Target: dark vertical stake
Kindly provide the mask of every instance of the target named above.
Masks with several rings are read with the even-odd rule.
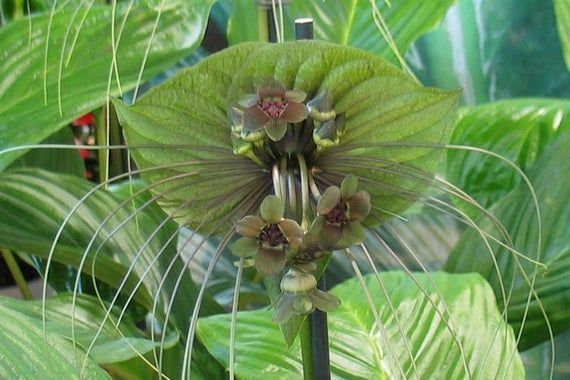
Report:
[[[309,316],[310,322],[313,366],[314,378],[318,380],[327,380],[331,378],[330,371],[330,360],[329,351],[328,330],[327,317],[326,313],[317,309]],[[295,35],[297,40],[306,39],[313,39],[313,18],[301,18],[295,20]],[[317,288],[326,292],[326,283],[325,274],[323,273],[317,284]]]

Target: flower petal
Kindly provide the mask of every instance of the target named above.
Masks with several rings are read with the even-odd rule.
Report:
[[[347,202],[348,207],[347,212],[347,216],[350,221],[361,221],[367,216],[370,211],[371,207],[371,203],[370,196],[367,192],[363,191],[357,191]]]
[[[319,235],[319,247],[324,250],[330,250],[335,249],[336,244],[340,241],[343,236],[342,228],[340,226],[334,225],[327,223],[325,223]]]
[[[317,206],[317,213],[320,215],[326,215],[337,206],[341,199],[341,192],[339,187],[335,186],[329,186],[325,191],[322,196],[319,200]]]
[[[282,139],[285,135],[287,131],[287,123],[279,119],[272,119],[265,125],[265,131],[270,139],[273,141],[278,141]]]
[[[335,310],[341,303],[340,299],[333,295],[315,288],[313,291],[309,292],[309,296],[312,301],[313,305],[318,309],[326,312],[330,312]]]
[[[351,175],[347,176],[342,182],[340,187],[342,199],[347,200],[348,200],[353,197],[357,190],[358,186],[358,178],[355,176],[351,174]]]
[[[289,102],[295,102],[299,103],[304,101],[307,95],[306,93],[300,90],[290,90],[286,91],[285,99]]]
[[[255,259],[256,261],[256,268],[258,272],[264,276],[272,275],[281,272],[285,265],[286,261],[286,256],[284,252],[282,247],[278,248],[273,248],[269,247],[261,246],[258,251]]]
[[[241,235],[250,238],[257,238],[267,223],[261,217],[248,215],[236,222],[236,232]]]
[[[300,294],[295,294],[293,302],[293,309],[295,313],[303,315],[313,312],[315,308],[311,299],[307,294],[302,293]]]
[[[279,197],[274,195],[270,195],[265,197],[260,206],[261,218],[270,224],[277,224],[283,219],[284,207],[282,202]]]
[[[295,220],[287,219],[282,219],[278,224],[279,229],[280,229],[288,240],[295,239],[295,238],[302,239],[304,234],[304,230],[300,226]]]
[[[286,88],[284,84],[277,80],[273,79],[269,79],[261,83],[257,88],[257,93],[260,100],[267,97],[279,97],[285,100],[286,94]]]
[[[285,293],[280,295],[277,301],[275,306],[275,310],[272,318],[274,322],[281,324],[287,322],[291,318],[294,313],[293,309],[293,305],[294,295]]]
[[[234,255],[240,257],[250,257],[255,255],[260,247],[260,243],[257,240],[246,237],[242,237],[234,242],[230,247],[231,250]]]
[[[343,241],[345,241],[350,245],[363,243],[362,242],[365,236],[365,231],[360,222],[356,221],[350,221],[343,226]]]
[[[290,102],[286,104],[285,108],[281,114],[279,118],[281,120],[290,123],[295,123],[300,122],[304,120],[308,117],[308,111],[305,105],[301,103],[294,102]]]
[[[259,130],[265,127],[268,122],[271,121],[271,117],[264,112],[259,106],[253,105],[244,111],[243,120],[243,130],[247,132],[251,132]]]

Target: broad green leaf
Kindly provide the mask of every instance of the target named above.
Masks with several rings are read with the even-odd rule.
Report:
[[[12,308],[15,303],[24,303],[10,298],[0,297],[0,339],[2,343],[0,347],[0,377],[6,379],[24,378],[35,379],[78,379],[82,378],[97,379],[110,379],[111,377],[90,358],[85,358],[85,354],[82,348],[56,333],[42,330],[41,320],[30,316],[26,313]],[[85,366],[82,373],[80,372],[83,362]]]
[[[184,266],[176,254],[176,226],[152,202],[148,202],[148,196],[133,188],[133,200],[126,194],[116,196],[109,192],[99,190],[82,200],[84,196],[94,189],[94,184],[72,177],[53,174],[38,170],[23,170],[2,174],[0,182],[0,246],[31,253],[46,258],[59,228],[66,217],[73,209],[80,205],[64,227],[60,238],[55,244],[55,253],[53,260],[77,267],[82,259],[87,259],[82,271],[114,287],[118,287],[125,278],[125,294],[131,293],[141,277],[142,283],[134,298],[148,309],[152,307],[154,297],[160,297],[159,305],[165,305],[171,297],[185,299],[174,310],[182,330],[193,306],[188,300],[196,296],[198,289],[186,273],[176,294],[173,287]],[[206,314],[219,311],[218,306],[212,301],[205,300],[202,308]],[[161,286],[162,279],[166,275],[168,280]],[[174,259],[170,272],[165,272]]]
[[[394,56],[374,21],[373,13],[374,9],[370,1],[361,0],[343,1],[314,1],[294,0],[284,4],[284,23],[286,40],[294,40],[294,22],[296,18],[314,18],[314,38],[320,40],[360,48],[393,60]],[[404,54],[412,43],[420,36],[437,25],[455,0],[431,1],[418,2],[413,0],[402,0],[393,2],[389,8],[384,0],[376,0],[376,6],[382,15],[394,39],[399,51]],[[234,12],[230,22],[228,38],[231,44],[259,40],[259,34],[258,30],[260,23],[250,22],[257,13],[256,3],[252,1],[236,1],[234,7]]]
[[[492,244],[496,253],[492,259],[481,238],[475,231],[470,230],[464,234],[451,254],[445,269],[452,272],[477,272],[487,278],[494,290],[499,302],[507,307],[509,323],[518,331],[525,325],[519,345],[521,349],[528,348],[550,338],[541,307],[545,309],[554,333],[562,332],[570,328],[570,312],[566,306],[570,295],[570,283],[568,279],[568,270],[570,266],[570,246],[568,238],[568,228],[570,221],[570,165],[567,152],[570,141],[570,133],[566,132],[549,145],[541,157],[529,170],[529,177],[534,186],[540,209],[542,228],[542,238],[540,247],[538,243],[538,224],[536,212],[529,189],[524,183],[520,185],[493,206],[490,210],[504,226],[512,239],[515,248],[530,259],[539,260],[546,268],[537,266],[502,247]],[[479,227],[497,237],[496,229],[487,221],[478,221]],[[529,280],[533,285],[532,289],[537,295],[530,294]],[[528,280],[522,275],[521,270],[525,272]],[[498,268],[495,267],[494,261],[498,262]]]
[[[412,50],[414,54],[409,57],[416,74],[427,85],[449,89],[463,87],[464,102],[471,105],[507,98],[542,96],[568,98],[570,94],[570,75],[562,57],[553,6],[553,1],[529,0],[503,0],[499,1],[461,0],[456,6],[451,8],[440,27],[419,39]]]
[[[147,338],[128,316],[122,316],[120,326],[115,325],[120,315],[120,308],[113,308],[109,317],[105,319],[106,309],[102,309],[100,301],[95,297],[79,294],[73,304],[73,294],[63,293],[56,296],[46,299],[45,309],[46,331],[50,334],[56,334],[70,340],[74,339],[77,346],[85,349],[89,348],[97,334],[97,338],[89,354],[90,358],[100,364],[121,362],[145,354],[158,347],[161,342]],[[43,309],[41,300],[33,301],[24,301],[7,298],[1,300],[2,307],[8,308],[12,311],[22,313],[39,329],[43,329]],[[175,332],[171,332],[167,337],[164,348],[168,348],[177,342],[179,335]]]
[[[201,1],[167,0],[160,2],[147,0],[140,2],[120,2],[113,5],[91,5],[75,2],[52,13],[44,13],[15,21],[0,29],[0,142],[0,151],[14,147],[41,142],[72,120],[108,101],[109,95],[120,95],[179,61],[198,45],[203,34],[212,0]],[[0,171],[26,151],[19,150],[0,156]]]
[[[380,278],[387,291],[383,293],[375,277],[366,275],[365,280],[378,309],[386,334],[382,334],[357,279],[349,280],[330,291],[342,300],[341,306],[334,312],[328,314],[330,338],[332,377],[336,379],[424,378],[459,379],[469,378],[464,368],[469,367],[470,374],[477,378],[522,379],[524,373],[511,328],[504,323],[495,303],[492,291],[487,283],[478,275],[413,274],[413,278],[402,272],[386,272]],[[247,379],[263,374],[265,379],[302,378],[302,367],[298,342],[288,350],[276,324],[272,322],[270,310],[238,313],[236,344],[236,377]],[[221,315],[200,319],[198,334],[211,353],[227,367],[229,351],[228,347],[230,315]],[[394,311],[387,305],[386,293],[394,306]],[[435,308],[444,312],[445,320],[441,319]],[[411,351],[412,357],[407,350],[405,341]],[[463,352],[457,347],[460,341]]]
[[[328,183],[338,183],[347,172],[359,177],[362,190],[368,191],[372,197],[374,208],[369,223],[377,223],[407,208],[429,183],[441,150],[432,146],[446,143],[453,121],[458,95],[420,86],[388,63],[364,51],[313,41],[300,41],[280,44],[251,43],[240,45],[211,56],[197,65],[182,72],[143,96],[131,108],[116,102],[117,113],[126,131],[127,141],[147,183],[153,184],[152,192],[157,195],[159,204],[182,224],[187,224],[201,234],[220,233],[237,219],[258,209],[261,199],[270,192],[270,174],[274,161],[259,165],[247,157],[234,155],[227,111],[246,95],[255,93],[257,85],[267,78],[274,78],[284,83],[287,88],[306,92],[308,101],[324,90],[330,92],[336,113],[346,115],[345,132],[337,146],[330,147],[320,154],[315,151],[302,152],[311,171],[318,171],[315,180],[322,194]]]
[[[560,133],[570,130],[570,101],[559,99],[536,99],[532,98],[501,101],[471,108],[461,109],[459,121],[452,136],[451,143],[489,150],[512,161],[525,172],[542,156],[549,143],[555,140]],[[513,169],[495,157],[463,150],[450,149],[447,154],[447,167],[446,174],[450,181],[466,192],[487,209],[522,182],[520,175]],[[477,215],[476,211],[459,204],[471,216]]]
[[[566,0],[554,0],[554,7],[556,15],[558,33],[560,40],[560,42],[567,68],[570,70],[570,1]]]

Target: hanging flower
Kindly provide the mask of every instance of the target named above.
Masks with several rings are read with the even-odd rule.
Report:
[[[311,313],[316,309],[326,312],[334,311],[340,304],[340,300],[336,297],[326,292],[317,289],[317,281],[313,274],[292,268],[285,275],[282,279],[280,285],[282,292],[276,303],[273,320],[278,323],[285,323],[295,314],[303,315]]]
[[[356,191],[358,186],[358,181],[355,176],[351,175],[343,180],[341,187],[333,186],[327,188],[317,204],[317,216],[309,233],[317,237],[319,248],[326,250],[346,248],[353,244],[360,243],[364,235],[364,231],[360,222],[367,216],[371,208],[370,195],[364,191]]]
[[[231,249],[236,256],[245,257],[255,256],[255,267],[263,275],[270,275],[278,273],[283,269],[288,258],[294,256],[301,245],[304,232],[296,221],[283,218],[284,209],[281,200],[275,196],[266,196],[260,207],[260,216],[246,216],[236,223],[236,232],[243,236],[232,245]]]
[[[306,119],[308,115],[308,111],[306,107],[302,102],[307,96],[303,91],[287,90],[283,83],[272,79],[263,82],[257,89],[257,95],[251,95],[240,101],[240,105],[246,108],[243,115],[243,130],[245,135],[264,129],[267,135],[273,141],[278,141],[282,139],[287,131],[287,123],[297,123]]]

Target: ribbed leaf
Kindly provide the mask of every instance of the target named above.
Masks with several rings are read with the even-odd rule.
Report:
[[[284,4],[285,19],[284,23],[286,40],[294,39],[293,27],[295,19],[310,17],[314,19],[314,33],[316,39],[359,48],[363,49],[387,58],[393,58],[391,51],[374,22],[373,13],[373,8],[369,1],[362,0],[340,1],[313,1],[296,0]],[[432,1],[401,0],[392,2],[392,7],[387,7],[384,0],[377,0],[376,4],[394,38],[399,51],[404,54],[412,42],[439,23],[454,0]],[[259,40],[258,28],[260,23],[251,22],[251,15],[256,14],[256,3],[247,1],[237,1],[234,7],[234,12],[230,22],[229,32],[228,36],[230,43],[234,44],[242,42]]]
[[[120,315],[120,309],[114,308],[106,320],[105,319],[106,310],[102,309],[99,299],[85,295],[78,295],[73,306],[73,295],[63,293],[46,300],[45,311],[46,329],[50,335],[55,334],[70,339],[74,338],[77,345],[86,349],[90,346],[104,319],[105,323],[89,355],[91,359],[100,364],[124,361],[144,354],[159,346],[160,341],[154,341],[145,336],[128,316],[123,316],[120,327],[114,326]],[[22,313],[39,329],[43,329],[43,309],[41,301],[24,301],[8,298],[0,300],[1,307],[7,308],[14,312]],[[173,331],[166,339],[164,348],[168,348],[177,342],[178,334]]]
[[[570,297],[570,284],[568,280],[568,271],[570,267],[570,246],[568,238],[568,228],[570,221],[570,163],[567,152],[570,141],[570,132],[558,136],[529,171],[529,176],[534,186],[539,203],[543,231],[541,245],[538,247],[538,222],[535,208],[528,188],[523,183],[489,209],[503,224],[512,238],[515,249],[531,258],[542,262],[547,268],[539,267],[494,244],[497,252],[494,259],[488,253],[480,236],[475,231],[469,231],[462,236],[446,264],[445,269],[452,272],[478,272],[488,279],[494,290],[500,303],[505,303],[503,292],[507,295],[512,286],[512,294],[507,301],[509,323],[519,330],[524,322],[524,329],[519,347],[527,348],[550,338],[541,306],[545,308],[551,325],[555,333],[564,331],[570,327],[570,312],[566,306]],[[533,290],[537,294],[529,296],[530,288],[519,267],[519,262],[528,277],[528,281],[533,281]],[[479,223],[485,231],[498,235],[487,220]],[[494,264],[495,259],[499,266],[499,274]],[[540,256],[536,257],[539,249]]]
[[[339,183],[347,171],[359,177],[362,189],[370,192],[375,208],[370,222],[375,223],[407,208],[428,184],[441,150],[432,147],[446,142],[453,120],[458,95],[420,86],[385,61],[363,51],[312,41],[271,45],[259,43],[244,44],[214,55],[149,92],[132,107],[116,104],[119,117],[126,130],[127,142],[134,147],[133,154],[147,183],[156,184],[152,191],[160,196],[159,203],[180,222],[211,234],[257,208],[262,197],[268,193],[268,171],[273,163],[258,165],[250,159],[233,154],[228,109],[248,94],[255,93],[256,85],[268,78],[279,79],[287,88],[305,91],[309,100],[325,89],[331,93],[336,113],[346,115],[345,132],[338,146],[328,148],[318,157],[307,155],[308,167],[320,173],[315,179],[322,192],[329,182]]]
[[[492,290],[479,275],[453,275],[438,273],[430,275],[414,274],[412,279],[404,272],[389,272],[381,275],[381,280],[386,288],[386,293],[382,292],[375,277],[368,275],[365,279],[377,307],[387,335],[382,336],[358,281],[354,279],[341,284],[331,291],[343,301],[335,312],[329,313],[332,375],[336,379],[353,379],[406,378],[463,379],[469,377],[465,371],[464,361],[475,378],[487,378],[520,379],[524,377],[524,370],[517,351],[512,331],[503,321],[494,301]],[[238,313],[236,353],[236,375],[240,378],[252,378],[261,374],[267,379],[302,378],[302,368],[298,342],[288,351],[276,323],[272,323],[269,310]],[[200,319],[198,329],[199,337],[215,357],[227,366],[230,316],[223,315]],[[388,294],[395,310],[391,310],[385,302]],[[434,311],[436,307],[445,314],[445,321]],[[410,358],[405,343],[407,340],[414,359]],[[403,336],[398,327],[396,316],[402,328]],[[455,339],[461,343],[462,354]],[[425,294],[419,291],[418,286],[425,290]],[[444,302],[450,314],[444,311]]]
[[[60,238],[56,243],[53,260],[77,267],[82,259],[86,260],[83,271],[114,287],[120,286],[122,279],[126,281],[123,291],[128,295],[141,277],[142,283],[135,296],[136,300],[148,309],[152,307],[154,297],[159,297],[164,304],[172,297],[181,297],[186,301],[180,302],[173,310],[182,330],[193,306],[188,300],[196,296],[197,288],[186,273],[177,292],[173,294],[173,287],[179,274],[184,272],[184,266],[176,254],[176,226],[152,203],[147,204],[148,195],[143,195],[134,188],[135,200],[130,200],[127,192],[117,196],[105,191],[96,191],[86,199],[80,200],[94,187],[89,182],[68,176],[51,174],[38,170],[24,170],[0,175],[0,245],[47,258],[55,236],[65,217],[80,203],[80,207],[64,227]],[[220,308],[212,301],[205,300],[203,307],[205,313],[217,312]],[[172,260],[175,260],[166,282],[160,287],[161,282]]]
[[[462,109],[459,120],[452,137],[452,143],[489,150],[512,161],[525,172],[542,156],[549,143],[556,139],[559,133],[570,130],[570,101],[558,99],[517,99],[492,103],[476,107]],[[450,181],[457,185],[485,207],[489,207],[521,183],[520,175],[511,168],[494,157],[461,150],[449,150],[446,173]],[[463,207],[471,217],[477,214],[473,210]]]
[[[21,145],[39,143],[75,118],[103,104],[108,98],[108,94],[116,95],[133,88],[145,80],[173,65],[198,45],[203,34],[212,0],[202,1],[169,0],[158,2],[148,0],[143,2],[120,2],[115,5],[98,5],[88,6],[83,3],[74,2],[53,13],[46,13],[27,19],[20,19],[0,29],[0,137],[0,150]],[[25,151],[20,151],[0,156],[0,171]]]
[[[55,380],[88,378],[93,379],[108,379],[112,378],[89,358],[85,359],[84,350],[78,346],[74,346],[72,342],[56,333],[48,331],[44,332],[41,326],[42,321],[30,316],[26,313],[12,308],[13,304],[24,302],[2,297],[0,297],[0,339],[2,343],[0,347],[0,377],[6,379],[20,378],[39,379],[51,379]],[[81,374],[80,369],[85,360],[85,367]]]

